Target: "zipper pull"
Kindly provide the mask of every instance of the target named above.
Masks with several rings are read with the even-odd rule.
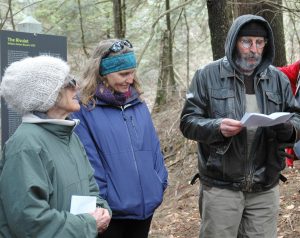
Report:
[[[124,109],[121,105],[122,114],[124,121],[127,121],[127,119],[126,115],[124,111]]]

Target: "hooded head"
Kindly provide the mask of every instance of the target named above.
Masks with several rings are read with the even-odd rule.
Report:
[[[5,70],[0,87],[1,95],[11,107],[22,114],[33,111],[44,112],[48,111],[55,103],[58,97],[60,90],[67,81],[67,77],[70,70],[66,62],[58,58],[50,56],[39,56],[35,57],[29,57],[13,63]]]
[[[274,58],[275,52],[273,33],[271,28],[268,22],[262,17],[248,14],[250,15],[243,15],[235,19],[228,32],[225,44],[225,54],[227,58],[230,63],[235,69],[239,71],[239,69],[236,64],[234,58],[236,56],[236,52],[237,48],[236,47],[237,39],[242,36],[248,36],[263,37],[267,39],[267,43],[264,48],[263,54],[262,55],[262,59],[260,63],[257,67],[256,72],[261,72],[271,64],[272,64]]]

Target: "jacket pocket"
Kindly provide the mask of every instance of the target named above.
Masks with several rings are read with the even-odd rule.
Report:
[[[211,89],[211,93],[210,104],[212,116],[214,118],[226,118],[224,117],[231,118],[235,118],[234,113],[235,106],[234,105],[234,99],[235,99],[234,95],[234,91],[230,89]]]
[[[268,108],[268,113],[272,113],[277,111],[281,111],[282,99],[278,93],[275,93],[270,91],[266,91],[266,102],[267,104],[265,108]]]

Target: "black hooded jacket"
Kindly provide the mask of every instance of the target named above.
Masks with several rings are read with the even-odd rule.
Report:
[[[278,155],[278,149],[282,141],[277,141],[275,132],[270,127],[259,127],[256,132],[251,150],[248,157],[247,132],[246,127],[238,134],[232,137],[225,138],[220,131],[220,123],[223,118],[228,118],[240,120],[246,112],[246,106],[245,87],[242,75],[235,64],[233,57],[236,49],[236,42],[239,31],[244,24],[254,21],[264,25],[267,30],[267,41],[261,62],[254,71],[254,88],[260,113],[269,114],[276,112],[295,112],[295,113],[291,120],[296,132],[296,141],[300,135],[300,116],[296,111],[300,110],[294,106],[294,99],[288,79],[271,64],[274,57],[274,44],[273,35],[270,25],[262,17],[251,15],[244,15],[234,21],[228,33],[225,45],[225,57],[207,65],[202,69],[197,70],[187,93],[186,101],[181,116],[180,129],[185,137],[198,142],[198,165],[201,182],[208,185],[235,190],[253,192],[266,190],[275,186],[279,182],[280,171],[285,167],[285,160]]]

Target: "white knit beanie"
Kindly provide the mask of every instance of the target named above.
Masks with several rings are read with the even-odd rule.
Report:
[[[23,114],[27,112],[33,111],[46,112],[55,104],[60,90],[64,84],[69,73],[70,69],[66,62],[61,59],[50,56],[38,56],[36,57],[29,57],[11,64],[5,71],[2,80],[0,88],[1,95],[10,106],[17,111]]]

